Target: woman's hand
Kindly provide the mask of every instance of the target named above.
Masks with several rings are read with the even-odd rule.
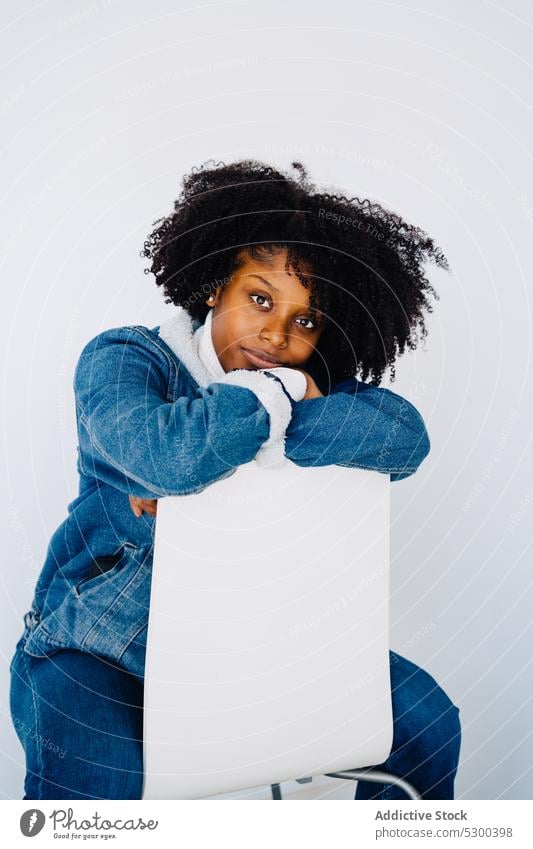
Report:
[[[306,400],[314,398],[323,397],[323,395],[317,386],[313,378],[305,370],[301,369],[294,369],[299,371],[303,374],[306,379],[307,383],[307,387],[306,392],[302,400]]]
[[[145,499],[134,497],[130,495],[129,498],[130,505],[136,517],[140,517],[144,511],[153,516],[156,516],[157,510],[157,499]]]

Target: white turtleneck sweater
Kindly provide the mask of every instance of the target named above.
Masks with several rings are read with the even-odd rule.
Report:
[[[218,378],[222,377],[226,374],[219,360],[214,347],[212,339],[212,309],[210,309],[205,320],[204,324],[197,328],[193,336],[193,343],[197,353],[207,371],[214,381]]]

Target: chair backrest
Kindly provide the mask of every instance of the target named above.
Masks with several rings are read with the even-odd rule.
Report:
[[[200,798],[294,779],[382,763],[391,751],[393,731],[389,658],[389,560],[390,482],[387,474],[336,466],[301,468],[288,460],[279,468],[261,468],[254,460],[196,494],[161,499],[158,503],[145,676],[144,727],[144,799]]]

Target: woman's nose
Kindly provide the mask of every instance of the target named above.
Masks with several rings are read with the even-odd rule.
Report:
[[[260,334],[260,338],[267,340],[273,345],[277,347],[286,347],[288,340],[288,333],[284,326],[276,325],[269,325],[264,327]]]
[[[278,330],[271,330],[263,329],[259,335],[261,339],[265,340],[267,342],[275,348],[287,348],[287,337],[284,331]]]

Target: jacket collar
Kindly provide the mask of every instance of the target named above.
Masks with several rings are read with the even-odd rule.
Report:
[[[199,357],[205,367],[209,373],[213,382],[224,377],[226,373],[220,362],[213,343],[212,336],[212,328],[213,310],[211,307],[206,317],[204,324],[199,326],[194,332],[193,341]]]
[[[212,315],[210,311],[204,324],[197,320],[193,320],[187,310],[181,306],[176,306],[172,316],[161,324],[157,330],[160,338],[164,341],[186,368],[200,386],[205,387],[212,383],[216,378],[225,374],[214,349],[211,336],[211,325]]]

